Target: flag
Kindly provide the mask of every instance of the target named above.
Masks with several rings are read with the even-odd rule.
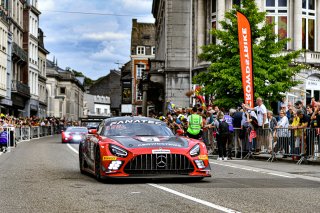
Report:
[[[242,82],[244,94],[244,101],[246,105],[247,103],[250,107],[254,107],[254,96],[253,67],[252,48],[251,31],[250,24],[248,20],[245,15],[237,11],[238,31],[239,44],[240,56],[240,61],[242,76]]]

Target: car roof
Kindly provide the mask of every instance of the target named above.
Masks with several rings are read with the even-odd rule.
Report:
[[[161,123],[165,124],[164,122],[158,119],[148,117],[140,116],[122,116],[118,117],[114,117],[105,119],[105,122],[115,122],[119,121],[132,120],[145,120],[157,122],[161,122]]]

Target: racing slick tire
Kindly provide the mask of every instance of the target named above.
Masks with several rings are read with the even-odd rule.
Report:
[[[82,145],[80,145],[79,148],[79,165],[81,174],[85,174],[85,171],[83,169],[83,154],[81,150],[82,150]]]
[[[101,174],[101,160],[99,146],[96,150],[95,157],[95,176],[97,180],[97,181],[101,182],[102,181]]]

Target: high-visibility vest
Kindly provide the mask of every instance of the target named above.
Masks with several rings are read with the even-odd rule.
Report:
[[[193,135],[196,135],[200,133],[201,129],[202,117],[200,115],[196,114],[192,114],[190,117],[189,125],[187,131],[189,133]]]

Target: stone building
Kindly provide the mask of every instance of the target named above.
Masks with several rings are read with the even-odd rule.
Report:
[[[24,49],[27,49],[24,44],[24,34],[25,36],[24,24],[25,20],[24,15],[24,9],[27,4],[25,0],[13,0],[9,2],[10,19],[11,21],[10,28],[10,32],[12,35],[12,48],[10,72],[8,76],[8,80],[11,87],[11,96],[12,106],[8,108],[8,112],[13,115],[18,116],[26,116],[25,107],[29,102],[30,96],[30,88],[28,85],[28,52]]]
[[[212,28],[221,29],[219,22],[224,19],[225,12],[231,9],[234,4],[240,4],[240,0],[193,0],[189,1],[177,0],[153,0],[152,13],[156,21],[156,60],[161,60],[165,62],[163,66],[154,66],[154,71],[163,71],[165,76],[165,99],[174,99],[176,106],[184,106],[189,103],[184,93],[192,87],[190,76],[194,76],[197,73],[206,70],[209,64],[205,62],[200,62],[197,57],[201,52],[201,46],[216,42],[209,33]],[[311,68],[303,71],[295,77],[305,82],[285,93],[289,101],[294,102],[299,99],[309,103],[312,96],[319,100],[320,98],[320,74],[319,70],[320,58],[320,40],[319,31],[317,26],[320,26],[320,2],[315,0],[255,0],[258,7],[262,11],[267,11],[267,21],[275,23],[274,31],[282,36],[292,39],[287,45],[287,51],[304,49],[306,50],[295,62],[308,64]]]
[[[153,0],[152,13],[156,21],[155,23],[156,41],[156,55],[155,60],[161,62],[161,66],[152,66],[152,71],[163,73],[165,85],[164,86],[164,97],[166,101],[174,100],[175,105],[179,107],[188,107],[190,103],[189,98],[185,96],[185,93],[191,89],[191,79],[193,63],[191,64],[193,54],[192,53],[192,28],[193,24],[190,18],[191,12],[191,1],[177,0]]]
[[[8,16],[9,12],[8,7],[8,2],[6,1],[1,1],[0,4],[0,108],[1,112],[6,112],[6,105],[10,106],[11,102],[9,101],[8,100],[8,93],[11,90],[8,91],[8,85],[10,88],[10,82],[7,82],[7,74],[9,73],[10,69],[8,69],[8,64],[10,64],[10,56],[11,50],[10,46],[12,42],[12,38],[10,33],[9,32],[9,21]]]
[[[30,100],[27,103],[25,107],[25,116],[29,116],[38,115],[39,105],[39,63],[38,58],[39,60],[38,35],[39,21],[39,17],[41,13],[38,9],[38,5],[37,0],[31,0],[27,2],[24,8],[23,21],[24,30],[24,34],[23,45],[24,50],[28,52],[28,84],[30,88],[30,92],[31,96]]]
[[[155,25],[152,23],[143,23],[137,22],[137,19],[132,19],[131,43],[131,60],[132,94],[132,114],[142,114],[142,110],[143,92],[141,86],[139,87],[143,77],[144,72],[149,72],[149,66],[148,59],[154,59],[155,53]],[[148,100],[147,108],[154,108],[154,103]]]
[[[38,80],[39,101],[39,105],[38,116],[41,118],[43,118],[47,116],[47,99],[46,80],[46,57],[48,53],[49,55],[49,51],[46,50],[44,46],[44,37],[43,32],[39,27],[39,34],[38,32],[39,38],[38,37],[39,43],[38,44],[39,51],[38,56],[39,54],[38,65],[39,73],[38,77],[39,81]]]
[[[111,113],[114,115],[119,115],[120,113],[121,99],[121,86],[120,84],[121,72],[117,70],[110,70],[110,73],[107,75],[98,79],[89,89],[89,94],[94,95],[106,96],[110,97],[111,103]]]
[[[83,117],[84,90],[84,87],[81,80],[77,79],[71,69],[65,70],[57,66],[56,62],[54,62],[47,60],[47,71],[46,75],[47,79],[46,83],[46,87],[48,98],[47,115],[51,117],[53,116],[65,119],[71,121],[78,121],[80,117]]]
[[[110,99],[111,98],[107,96],[93,95],[85,93],[84,96],[84,102],[86,106],[85,107],[87,111],[85,111],[84,116],[84,117],[91,116],[89,117],[96,116],[110,116],[111,114]]]

